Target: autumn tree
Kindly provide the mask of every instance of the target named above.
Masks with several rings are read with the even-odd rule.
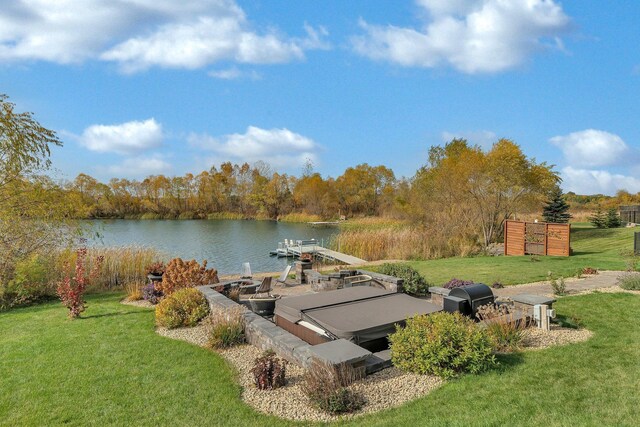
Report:
[[[303,212],[313,215],[318,215],[327,218],[335,217],[339,208],[333,180],[326,180],[318,173],[313,173],[310,175],[306,175],[297,180],[294,186],[293,193],[293,199],[296,207]]]
[[[495,143],[489,151],[485,152],[478,146],[470,146],[464,139],[455,139],[443,146],[434,146],[430,151],[428,164],[417,172],[415,179],[415,191],[422,193],[419,198],[430,201],[431,209],[435,209],[434,200],[440,212],[445,212],[449,221],[462,223],[457,232],[462,233],[469,233],[469,227],[473,228],[479,237],[481,245],[485,247],[494,242],[501,232],[504,223],[513,213],[529,210],[538,205],[551,188],[559,182],[559,177],[547,163],[538,163],[524,155],[519,146],[510,140],[502,139]],[[425,215],[431,220],[440,213],[422,212],[422,221]]]
[[[31,112],[17,112],[13,103],[9,102],[7,95],[0,95],[0,285],[6,284],[12,277],[16,263],[39,251],[44,252],[58,245],[69,237],[69,225],[64,222],[69,213],[65,205],[61,189],[50,178],[39,175],[50,167],[50,147],[63,145],[54,132],[44,127],[34,119]]]
[[[390,196],[393,192],[393,187],[395,183],[394,172],[384,166],[377,166],[373,167],[365,163],[355,167],[351,167],[346,169],[343,175],[336,179],[336,189],[339,196],[341,210],[349,214],[356,214],[374,215],[379,214],[380,202]]]

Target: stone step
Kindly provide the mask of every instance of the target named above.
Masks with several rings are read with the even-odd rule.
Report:
[[[365,360],[366,373],[369,374],[373,373],[392,366],[391,357],[391,353],[389,349],[374,353]]]

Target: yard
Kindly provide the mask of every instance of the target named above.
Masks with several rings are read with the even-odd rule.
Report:
[[[585,223],[572,224],[571,239],[573,255],[569,257],[528,256],[520,257],[496,257],[482,256],[467,258],[451,258],[423,261],[415,261],[408,263],[420,272],[430,283],[441,285],[454,277],[484,283],[490,285],[497,281],[506,285],[526,283],[545,280],[549,271],[556,275],[567,277],[574,276],[579,269],[590,267],[606,270],[626,270],[626,260],[621,251],[631,252],[633,248],[633,232],[639,230],[632,228],[596,229]]]
[[[254,412],[240,400],[240,389],[229,366],[217,354],[195,346],[161,337],[153,331],[153,311],[119,304],[121,293],[90,296],[88,309],[81,320],[68,321],[65,309],[56,302],[0,313],[0,425],[291,425],[287,422]],[[533,422],[546,425],[636,425],[640,397],[637,392],[640,381],[640,332],[637,315],[640,311],[640,297],[627,294],[597,294],[564,298],[557,303],[558,314],[577,319],[596,334],[587,342],[556,348],[501,357],[502,369],[479,376],[470,375],[446,384],[431,394],[410,404],[372,416],[360,417],[346,423],[357,425],[529,425]]]

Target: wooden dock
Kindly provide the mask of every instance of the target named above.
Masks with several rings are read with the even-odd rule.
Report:
[[[279,245],[279,250],[281,248],[286,250],[288,255],[296,257],[300,257],[301,254],[305,253],[309,253],[327,260],[336,261],[345,264],[353,265],[354,264],[365,264],[367,261],[353,256],[329,249],[319,245],[317,241],[313,240],[299,240],[297,241],[286,244]]]

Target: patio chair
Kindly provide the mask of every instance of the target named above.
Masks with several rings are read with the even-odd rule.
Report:
[[[268,296],[270,296],[272,278],[270,277],[265,277],[262,281],[255,294],[249,298],[253,298],[259,296],[264,296],[265,293]]]
[[[286,267],[279,278],[275,281],[277,286],[277,284],[280,284],[286,286],[286,281],[290,272],[292,268],[292,266],[291,265],[287,265]]]

